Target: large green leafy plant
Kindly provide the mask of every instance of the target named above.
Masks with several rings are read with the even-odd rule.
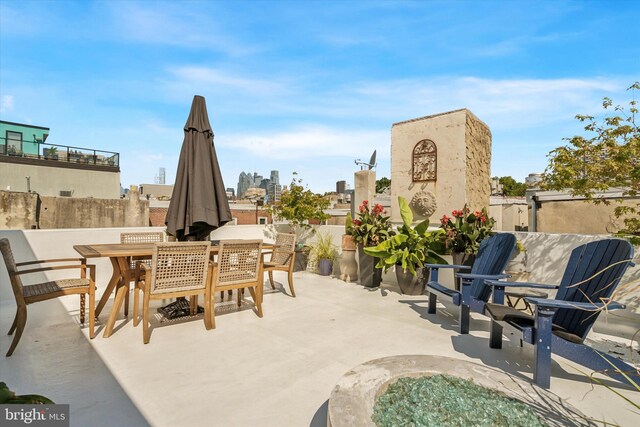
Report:
[[[426,219],[412,228],[413,214],[406,200],[401,195],[398,199],[403,224],[399,226],[395,235],[373,247],[365,248],[364,253],[381,259],[377,262],[376,268],[383,268],[385,272],[392,266],[397,264],[401,266],[404,271],[408,271],[416,276],[417,269],[422,267],[426,263],[433,263],[446,264],[445,260],[436,253],[444,249],[441,238],[443,233],[440,229],[431,233],[428,229],[430,220]]]
[[[366,247],[375,246],[387,239],[393,234],[389,217],[384,215],[384,209],[379,203],[370,208],[368,200],[364,200],[359,208],[358,218],[352,221],[351,234],[355,243]]]
[[[472,254],[476,254],[482,241],[487,237],[493,234],[492,229],[496,220],[489,217],[485,207],[480,211],[471,212],[469,208],[465,205],[462,210],[456,210],[452,211],[452,219],[445,214],[441,219],[441,227],[444,231],[443,240],[447,251]]]

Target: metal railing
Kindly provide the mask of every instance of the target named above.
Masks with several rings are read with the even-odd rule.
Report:
[[[23,158],[53,160],[62,162],[82,164],[119,167],[119,153],[101,150],[55,144],[50,144],[37,141],[33,141],[9,139],[5,137],[0,137],[0,156],[19,157]]]

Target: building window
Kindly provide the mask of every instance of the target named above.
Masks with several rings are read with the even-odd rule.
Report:
[[[437,178],[437,149],[435,143],[430,140],[426,139],[417,143],[413,150],[412,161],[412,167],[413,171],[412,178],[412,182],[431,181],[435,181]]]
[[[22,132],[8,131],[7,129],[6,134],[6,154],[13,155],[22,155]]]
[[[268,222],[268,218],[266,217],[259,217],[258,220],[258,224],[262,225],[266,225]]]

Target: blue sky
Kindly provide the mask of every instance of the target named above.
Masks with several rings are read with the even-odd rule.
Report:
[[[510,175],[521,181],[530,173],[543,171],[547,163],[547,153],[581,130],[575,114],[599,114],[602,96],[623,104],[630,97],[625,89],[640,78],[640,1],[573,2],[553,1],[403,1],[276,1],[138,2],[122,0],[91,2],[1,0],[0,5],[0,118],[52,128],[47,142],[121,152],[121,185],[152,183],[160,167],[166,167],[168,183],[173,183],[183,132],[193,95],[204,95],[215,134],[215,143],[226,186],[235,188],[240,171],[257,172],[267,176],[272,168],[280,171],[281,182],[288,183],[294,170],[314,192],[333,191],[337,180],[353,181],[354,159],[366,160],[375,148],[378,153],[377,177],[390,176],[390,128],[394,122],[466,107],[492,128],[492,176]]]

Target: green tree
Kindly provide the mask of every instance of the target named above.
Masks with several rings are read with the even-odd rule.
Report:
[[[388,187],[389,189],[391,185],[391,181],[390,179],[386,177],[382,177],[376,181],[376,193],[380,193],[384,192]]]
[[[637,198],[640,187],[640,130],[634,119],[637,112],[635,92],[640,89],[640,83],[636,82],[626,90],[632,92],[628,108],[614,105],[611,99],[605,97],[602,104],[606,114],[600,120],[588,115],[576,115],[577,119],[585,124],[584,129],[588,132],[588,136],[578,136],[568,139],[569,145],[557,148],[549,153],[550,162],[543,176],[544,187],[548,189],[569,189],[571,194],[584,197],[591,202],[609,204],[608,200],[597,197],[597,192],[604,191],[610,188],[621,188],[624,195]],[[628,198],[619,201],[621,205],[616,207],[615,212],[616,217],[627,216],[624,220],[625,228],[619,233],[640,235],[640,219],[637,214],[640,210],[640,204]]]
[[[526,187],[525,183],[520,183],[510,176],[506,176],[502,177],[494,177],[494,179],[498,179],[499,182],[502,186],[502,193],[504,196],[521,197],[525,195]]]
[[[269,206],[268,211],[277,218],[287,220],[291,226],[299,226],[303,228],[310,228],[308,221],[314,219],[324,221],[330,217],[323,212],[329,205],[329,200],[320,195],[313,192],[302,185],[302,180],[297,177],[297,173],[293,172],[292,182],[287,190],[282,192],[281,199],[275,204]]]

